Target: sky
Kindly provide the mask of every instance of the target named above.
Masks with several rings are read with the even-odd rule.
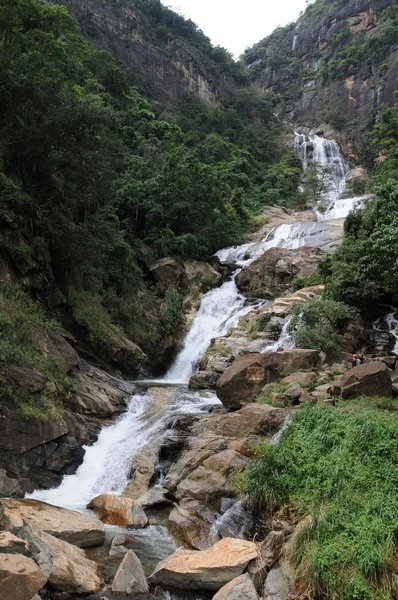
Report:
[[[297,19],[299,14],[306,6],[306,0],[168,0],[162,2],[195,22],[211,40],[213,44],[223,46],[237,57],[248,47],[264,38],[280,25],[284,25]]]

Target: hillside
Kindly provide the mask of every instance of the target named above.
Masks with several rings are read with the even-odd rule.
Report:
[[[271,91],[280,96],[280,111],[293,127],[305,133],[315,129],[326,131],[330,137],[338,137],[347,153],[366,155],[365,135],[367,128],[374,123],[383,103],[391,106],[397,103],[395,92],[398,86],[398,8],[393,0],[347,0],[343,2],[332,0],[316,0],[306,10],[297,22],[276,30],[273,34],[245,52],[244,60],[249,69],[252,81],[258,82],[266,90]]]

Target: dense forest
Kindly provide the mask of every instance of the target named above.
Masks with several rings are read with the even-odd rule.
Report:
[[[30,260],[47,261],[53,276],[47,276],[45,289],[37,292],[46,309],[65,314],[86,331],[86,339],[104,356],[119,332],[139,341],[144,309],[136,295],[145,274],[137,252],[140,241],[151,247],[155,257],[207,258],[220,247],[238,243],[263,205],[273,203],[294,204],[301,172],[301,163],[293,151],[285,152],[275,143],[280,127],[273,114],[273,97],[254,85],[234,86],[221,106],[201,104],[187,93],[177,114],[167,115],[158,104],[153,105],[137,91],[131,72],[108,53],[83,40],[78,24],[63,7],[35,0],[8,1],[0,6],[1,64],[1,218],[26,236],[10,249],[15,261]],[[242,69],[224,54],[220,57],[200,31],[193,38],[214,68],[222,58],[238,76]],[[166,312],[168,329],[172,326],[180,305],[178,290],[164,299],[165,290],[157,290],[161,316]],[[179,16],[169,25],[171,11],[152,1],[146,7],[152,17],[172,28],[192,27]],[[4,358],[13,358],[14,349],[8,345]]]

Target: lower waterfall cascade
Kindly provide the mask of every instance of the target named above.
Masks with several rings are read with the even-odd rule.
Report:
[[[103,493],[121,494],[125,488],[129,479],[131,461],[151,440],[160,435],[173,415],[207,411],[221,404],[213,392],[192,392],[185,387],[212,339],[224,335],[247,313],[265,303],[261,300],[249,302],[238,290],[235,280],[241,269],[251,263],[269,249],[277,247],[295,249],[304,246],[315,246],[320,224],[315,221],[299,221],[291,224],[283,224],[271,231],[260,241],[220,250],[215,255],[223,262],[236,262],[236,270],[228,281],[204,295],[197,313],[187,334],[182,348],[168,372],[159,383],[170,386],[183,385],[182,392],[171,405],[159,411],[154,408],[149,384],[149,391],[135,394],[129,400],[127,410],[113,424],[103,428],[96,442],[86,450],[83,462],[74,475],[66,475],[58,488],[33,492],[29,497],[63,507],[84,510],[88,502],[96,495]],[[332,165],[334,169],[334,189],[328,196],[328,210],[322,214],[316,211],[317,221],[343,218],[357,205],[362,203],[363,199],[341,198],[349,168],[336,143],[321,137],[296,134],[295,147],[306,167],[310,160],[324,164]],[[236,528],[231,529],[231,521],[238,513],[242,533],[247,524],[243,517],[244,507],[243,503],[234,503],[214,525],[213,535],[222,530],[238,532]],[[287,333],[289,319],[284,324],[279,340],[266,347],[264,351],[274,351],[294,347]],[[290,423],[286,422],[280,436]],[[166,547],[172,549],[174,545],[170,542]],[[158,538],[154,532],[153,544]]]

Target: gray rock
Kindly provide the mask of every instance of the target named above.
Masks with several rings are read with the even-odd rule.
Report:
[[[265,584],[264,589],[264,600],[287,600],[289,593],[290,588],[288,579],[282,567],[281,567],[279,563],[272,568],[268,574]]]
[[[192,389],[215,389],[217,381],[220,377],[220,374],[214,371],[200,371],[191,376],[189,383],[189,387]]]
[[[154,506],[161,504],[167,504],[172,502],[166,496],[168,490],[160,485],[156,485],[150,489],[144,494],[136,500],[136,504],[141,506],[143,508]]]
[[[132,550],[129,550],[125,556],[115,576],[112,586],[112,591],[127,594],[134,594],[147,593],[149,589],[142,566],[138,558]]]
[[[250,577],[248,574],[243,574],[225,585],[216,593],[212,600],[258,600],[258,595]]]

